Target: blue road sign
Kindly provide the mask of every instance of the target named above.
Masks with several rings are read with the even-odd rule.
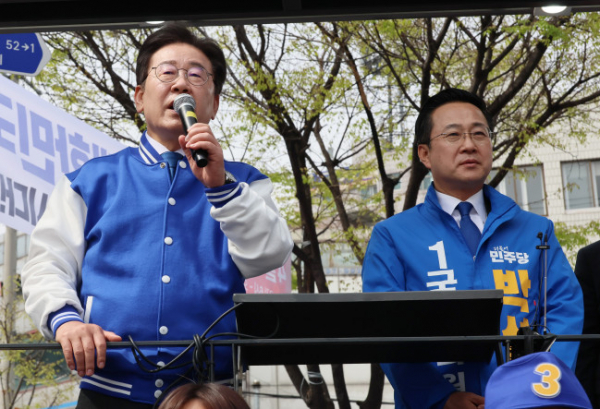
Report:
[[[20,33],[18,34],[0,34],[0,71],[5,72],[23,75],[30,75],[34,76],[38,74],[50,59],[51,54],[48,48],[39,34],[35,33]]]

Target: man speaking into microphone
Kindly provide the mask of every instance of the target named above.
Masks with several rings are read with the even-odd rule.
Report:
[[[22,273],[23,291],[27,310],[46,337],[55,339],[61,344],[67,364],[83,378],[77,408],[149,408],[167,390],[197,375],[191,369],[192,353],[188,352],[171,364],[184,347],[141,347],[136,358],[130,349],[106,349],[106,341],[165,341],[188,340],[204,331],[232,305],[232,293],[244,292],[243,279],[265,273],[282,265],[291,252],[292,242],[287,226],[270,197],[272,185],[269,179],[253,167],[243,163],[224,161],[223,152],[209,125],[219,109],[219,95],[226,78],[226,63],[222,50],[212,39],[195,37],[185,26],[170,24],[150,35],[142,45],[137,59],[135,101],[138,112],[144,115],[147,127],[137,148],[127,148],[113,155],[93,159],[58,183],[31,238],[30,258]],[[231,349],[215,347],[215,370],[217,381],[232,377]],[[235,332],[234,315],[229,313],[206,336]],[[181,94],[194,109],[182,109],[185,129],[173,103]],[[206,362],[197,362],[201,369],[206,369]],[[187,122],[187,113],[194,119]]]

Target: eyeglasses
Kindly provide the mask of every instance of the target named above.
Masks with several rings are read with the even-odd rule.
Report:
[[[435,139],[439,137],[443,138],[446,142],[450,144],[454,144],[458,142],[468,135],[470,136],[473,142],[477,144],[482,145],[489,142],[495,133],[488,130],[484,131],[480,131],[470,132],[459,133],[461,132],[442,133],[430,138],[430,142]]]
[[[179,76],[179,71],[183,70],[185,77],[189,83],[195,86],[201,86],[205,84],[213,74],[209,73],[206,69],[200,66],[193,66],[189,69],[179,68],[170,63],[162,63],[157,66],[150,69],[154,71],[156,76],[161,82],[168,83],[175,81]]]

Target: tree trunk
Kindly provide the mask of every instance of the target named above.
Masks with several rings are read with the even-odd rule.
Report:
[[[309,409],[334,409],[334,405],[329,395],[327,387],[321,376],[319,365],[307,365],[308,375],[308,379],[304,378],[298,366],[294,365],[286,365],[285,368],[297,391],[304,401]]]
[[[420,162],[417,151],[418,149],[418,145],[416,141],[413,144],[413,148],[412,167],[413,171],[411,172],[403,206],[403,211],[407,210],[415,206],[418,196],[420,185],[424,178],[428,174],[428,169]]]
[[[382,404],[384,383],[385,377],[383,372],[379,364],[371,364],[371,378],[370,382],[369,391],[366,399],[358,404],[360,409],[379,409]]]
[[[346,385],[344,372],[343,365],[339,364],[333,364],[332,367],[333,376],[335,389],[338,402],[338,409],[350,409],[350,403]]]

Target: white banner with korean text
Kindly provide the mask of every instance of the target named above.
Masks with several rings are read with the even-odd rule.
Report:
[[[91,158],[110,154],[123,149],[124,145],[23,88],[17,84],[0,75],[0,222],[17,230],[30,234],[44,210],[49,196],[57,180],[64,174],[75,170]]]

